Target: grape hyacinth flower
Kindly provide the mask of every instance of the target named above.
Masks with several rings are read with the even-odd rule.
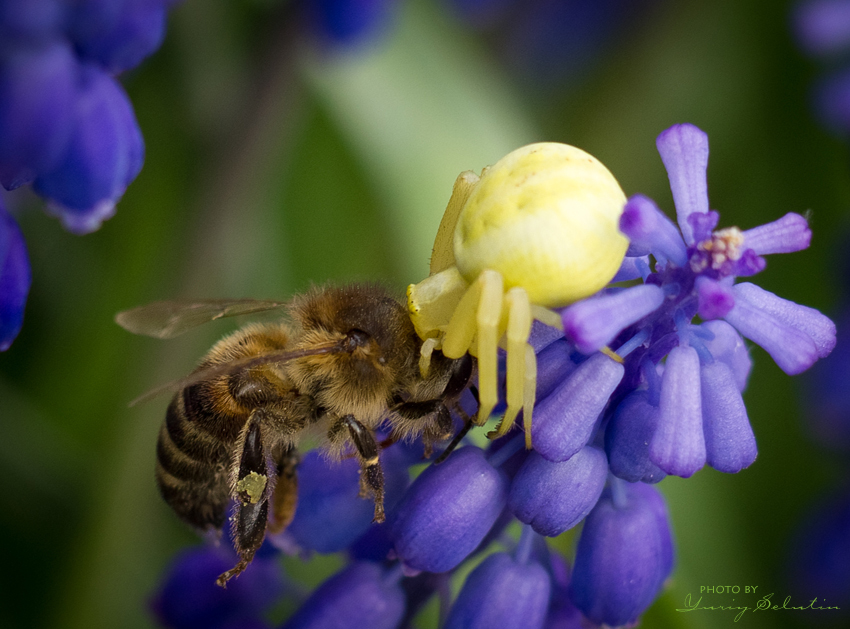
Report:
[[[283,573],[275,558],[261,552],[244,573],[241,579],[226,590],[215,585],[216,577],[234,564],[237,559],[234,550],[222,546],[194,548],[184,552],[175,559],[157,593],[153,596],[150,606],[160,624],[169,629],[235,629],[239,627],[260,629],[269,627],[263,619],[263,613],[277,601],[285,590]]]
[[[752,464],[758,451],[741,394],[751,366],[741,336],[763,347],[787,374],[798,374],[829,353],[835,345],[835,325],[816,310],[787,301],[749,282],[736,283],[738,276],[751,277],[765,268],[764,254],[796,252],[809,246],[811,234],[805,217],[791,213],[771,223],[743,231],[735,227],[718,229],[719,213],[709,210],[706,181],[708,137],[693,125],[681,124],[664,131],[656,143],[668,173],[676,206],[678,228],[647,198],[638,194],[627,201],[619,226],[631,241],[624,274],[614,279],[642,279],[643,283],[627,288],[611,288],[561,311],[566,336],[582,354],[604,350],[613,355],[594,354],[573,370],[553,393],[539,402],[534,420],[535,450],[551,461],[565,461],[603,428],[605,446],[614,472],[626,480],[656,482],[666,474],[689,477],[707,464],[721,471],[735,473]],[[549,402],[571,388],[584,390],[586,399],[574,395],[555,405]],[[582,440],[566,449],[563,445],[565,432],[582,435]],[[654,269],[645,256],[655,258]]]
[[[47,201],[47,211],[59,218],[66,229],[77,234],[93,232],[115,212],[115,205],[142,168],[145,147],[130,100],[115,75],[134,67],[160,46],[164,35],[166,14],[173,0],[89,0],[71,3],[58,0],[0,0],[0,184],[9,191],[28,184]],[[24,301],[9,297],[3,305],[4,317],[21,318]],[[4,320],[0,347],[6,350],[18,330]]]

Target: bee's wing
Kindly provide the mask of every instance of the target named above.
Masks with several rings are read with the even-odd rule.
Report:
[[[283,307],[286,303],[277,301],[247,299],[223,300],[173,301],[162,301],[120,312],[115,317],[115,321],[123,328],[133,333],[163,339],[171,338],[181,334],[194,327],[220,318],[266,311]]]
[[[173,393],[195,384],[241,370],[265,364],[286,362],[293,359],[309,356],[346,351],[341,343],[329,343],[312,346],[308,348],[293,350],[283,350],[269,353],[258,356],[251,356],[233,360],[198,370],[181,379],[173,381],[157,387],[130,402],[131,407],[165,393]]]

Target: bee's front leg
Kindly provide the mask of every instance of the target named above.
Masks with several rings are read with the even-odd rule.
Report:
[[[373,434],[352,415],[346,415],[340,419],[341,423],[346,426],[359,455],[361,467],[361,492],[365,497],[369,495],[373,496],[375,505],[374,517],[373,522],[385,522],[384,501],[384,477],[379,458],[379,449]]]

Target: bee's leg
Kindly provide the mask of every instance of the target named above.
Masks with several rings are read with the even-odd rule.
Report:
[[[279,533],[286,529],[293,520],[297,506],[298,490],[297,467],[299,461],[298,450],[293,446],[289,446],[284,451],[278,462],[277,473],[277,480],[272,498],[272,511],[268,526],[269,531],[273,534]]]
[[[429,415],[433,415],[433,420],[426,425],[422,432],[425,449],[424,458],[430,458],[435,443],[448,439],[454,431],[454,424],[446,400],[455,401],[469,384],[473,370],[473,358],[468,353],[453,361],[449,379],[440,397],[432,400],[417,402],[405,402],[398,405],[393,410],[406,419],[416,420]],[[461,429],[461,434],[454,439],[447,452],[440,456],[440,462],[444,460],[470,429],[471,424]],[[458,405],[454,404],[464,420],[465,424],[470,424],[471,420]]]
[[[458,400],[454,400],[453,406],[458,413],[464,419],[464,424],[446,448],[434,462],[435,466],[445,461],[448,457],[459,444],[475,424],[472,418],[469,417],[460,405]],[[476,403],[479,404],[479,396],[477,388],[473,385],[469,385],[469,389]]]
[[[232,535],[236,551],[240,559],[236,566],[219,576],[216,582],[220,587],[225,587],[227,581],[241,573],[248,565],[263,542],[269,511],[269,500],[274,482],[268,451],[263,439],[263,432],[265,415],[263,409],[256,409],[252,413],[243,430],[237,445],[238,459],[234,466],[236,473],[232,486],[232,493],[236,501],[232,522]]]
[[[384,504],[384,481],[383,472],[380,464],[378,447],[373,434],[352,415],[346,415],[340,420],[347,428],[361,460],[361,494],[365,497],[369,495],[373,496],[375,505],[374,517],[373,522],[385,522]]]

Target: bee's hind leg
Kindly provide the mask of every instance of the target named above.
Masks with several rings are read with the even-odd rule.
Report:
[[[383,471],[380,463],[378,446],[373,434],[352,415],[346,415],[339,420],[346,426],[359,455],[361,467],[361,475],[360,479],[361,493],[364,497],[370,495],[374,498],[375,508],[373,521],[379,523],[385,521],[384,502],[384,480]]]
[[[239,561],[235,567],[219,576],[216,583],[225,588],[227,581],[241,573],[250,563],[264,540],[269,511],[269,500],[274,489],[276,473],[268,449],[263,438],[265,414],[262,409],[256,409],[251,415],[240,436],[237,449],[239,459],[234,462],[235,476],[232,480],[231,492],[236,501],[232,518],[232,537]]]

